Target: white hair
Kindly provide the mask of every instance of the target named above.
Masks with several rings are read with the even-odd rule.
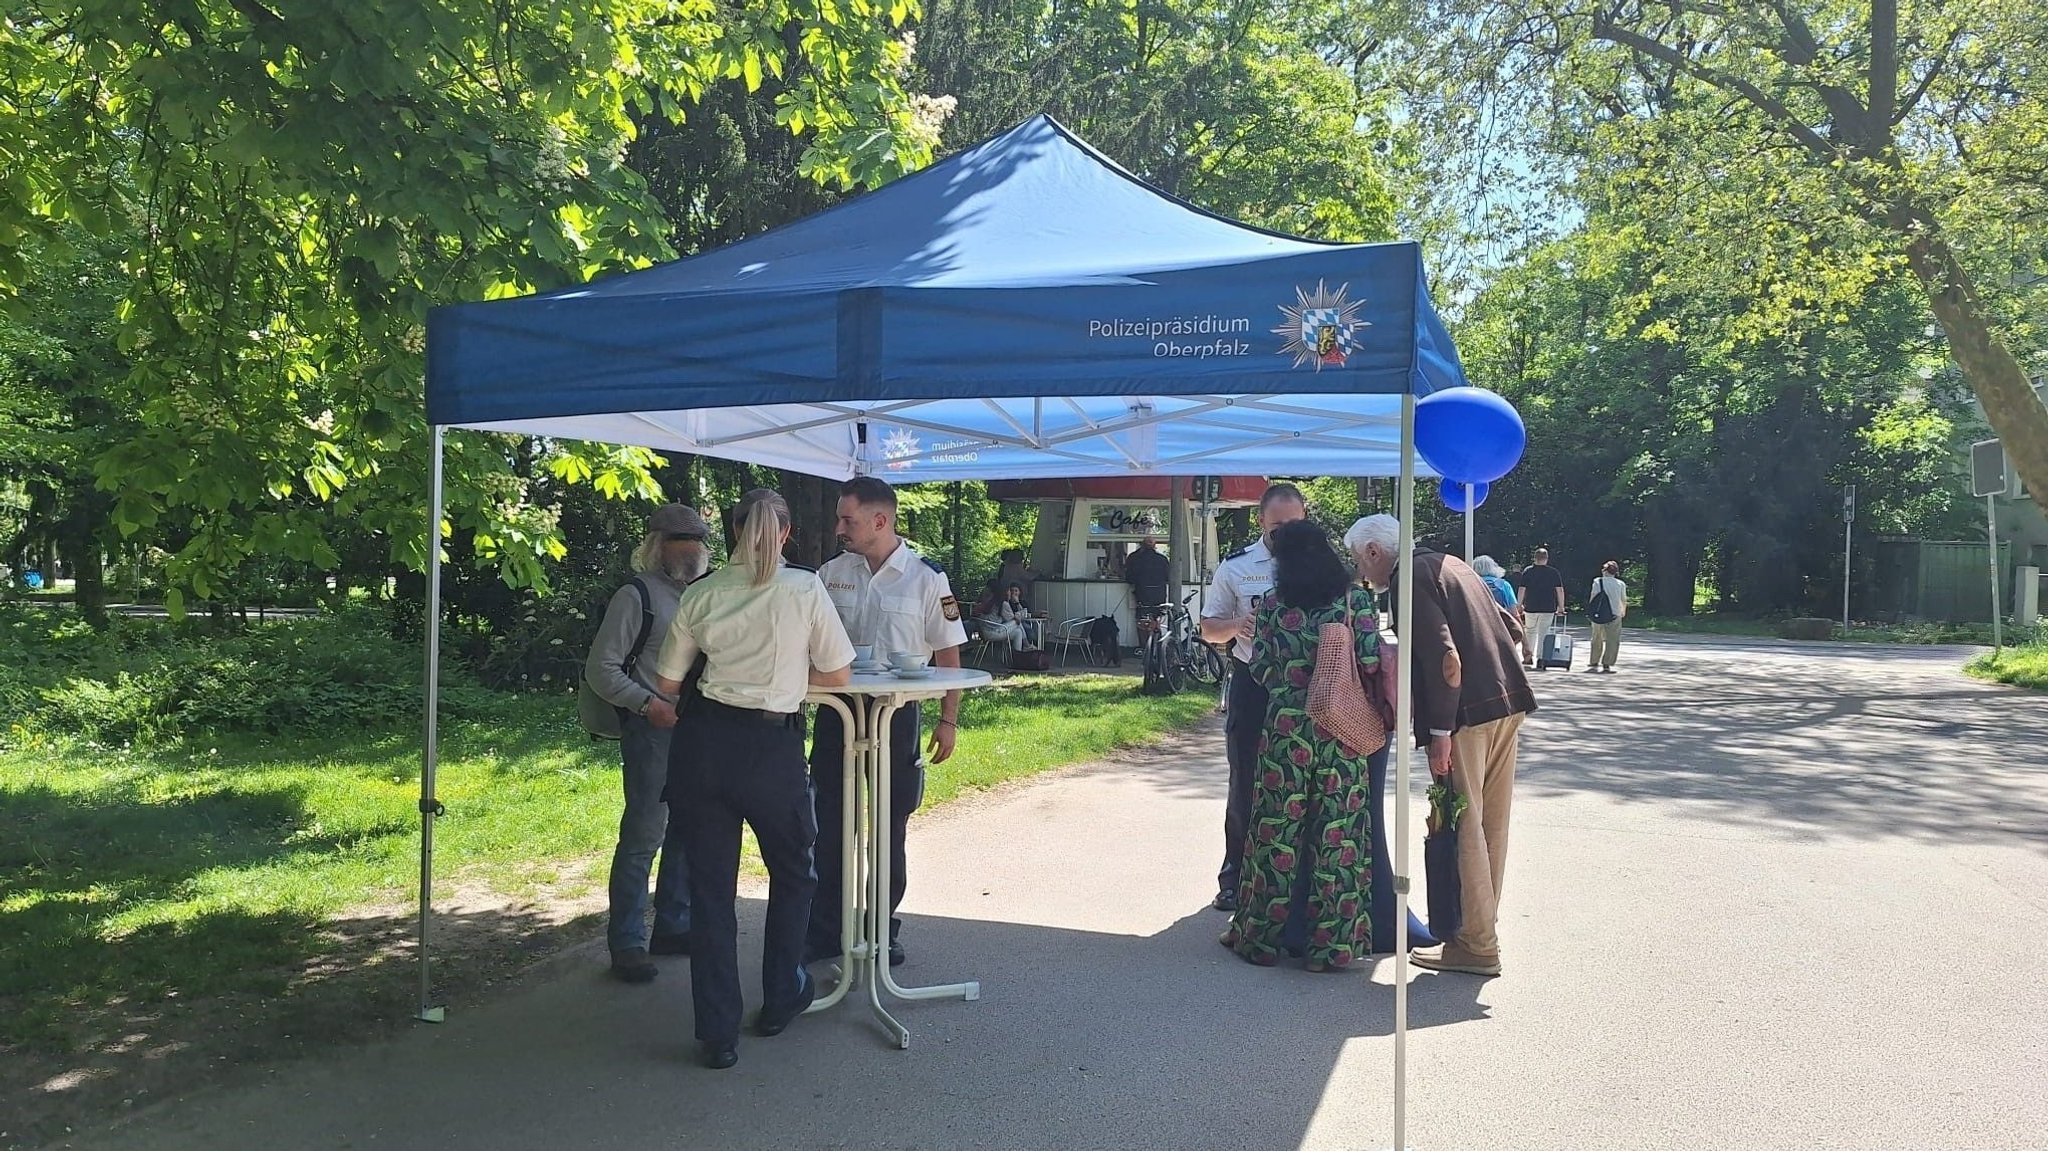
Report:
[[[1479,555],[1472,561],[1471,566],[1478,574],[1484,577],[1504,577],[1505,572],[1502,566],[1489,555]]]
[[[1398,550],[1401,527],[1397,518],[1387,514],[1376,514],[1358,519],[1344,534],[1344,545],[1354,553],[1362,552],[1368,543],[1377,543],[1384,552],[1393,553]]]

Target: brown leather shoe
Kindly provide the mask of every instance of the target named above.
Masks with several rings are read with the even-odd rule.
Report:
[[[1503,973],[1498,956],[1482,956],[1452,944],[1445,944],[1434,953],[1419,950],[1410,954],[1411,961],[1418,966],[1434,971],[1463,973],[1495,978]]]

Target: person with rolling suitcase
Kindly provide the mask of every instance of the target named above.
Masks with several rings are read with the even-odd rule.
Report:
[[[1525,666],[1538,670],[1546,669],[1547,636],[1553,626],[1561,626],[1565,603],[1564,581],[1560,572],[1550,564],[1548,548],[1537,548],[1533,554],[1533,563],[1522,571],[1515,582],[1520,588],[1524,627],[1523,649]]]

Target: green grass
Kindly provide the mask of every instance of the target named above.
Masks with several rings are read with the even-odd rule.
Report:
[[[1861,643],[1934,645],[1967,644],[1989,645],[1992,641],[1990,623],[1928,623],[1889,625],[1855,623],[1845,637],[1837,628],[1834,639]],[[1688,617],[1654,616],[1639,612],[1630,614],[1626,622],[1626,628],[1662,633],[1762,637],[1778,638],[1780,618],[1741,616],[1718,613],[1703,613]],[[2016,633],[2008,626],[2006,636],[2011,643]]]
[[[51,741],[17,728],[0,751],[0,1044],[49,1053],[78,1048],[111,1010],[224,995],[278,996],[302,984],[310,968],[365,963],[362,939],[335,929],[342,917],[377,908],[388,927],[403,928],[417,882],[419,750],[415,733],[333,734],[289,740],[194,737],[175,747],[146,750]],[[582,738],[567,698],[499,696],[480,720],[444,728],[437,792],[449,811],[436,825],[437,886],[482,889],[519,899],[587,894],[600,888],[616,829],[619,803],[615,746]],[[1193,691],[1169,698],[1141,697],[1128,677],[1074,676],[1012,679],[966,698],[956,756],[931,771],[927,803],[1096,757],[1198,719],[1214,707],[1213,691]]]
[[[2023,646],[2006,648],[1995,657],[1989,653],[1977,657],[1966,666],[1966,672],[1976,678],[2018,686],[2038,691],[2048,691],[2048,641],[2038,641]]]

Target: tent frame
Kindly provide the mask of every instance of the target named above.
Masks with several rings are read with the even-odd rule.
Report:
[[[414,1019],[434,1024],[446,1021],[446,1008],[433,1002],[430,944],[434,823],[446,810],[437,797],[441,603],[441,545],[444,493],[445,424],[431,426],[431,487],[427,536],[427,631],[425,665],[426,690],[423,757],[418,806],[421,818],[418,960],[419,996]],[[1401,397],[1399,478],[1397,504],[1400,533],[1398,548],[1396,632],[1403,646],[1395,673],[1399,700],[1391,737],[1395,762],[1394,890],[1403,908],[1410,893],[1410,791],[1414,745],[1411,727],[1413,596],[1413,524],[1417,467],[1413,441],[1417,398],[1409,391]],[[1409,959],[1407,913],[1395,914],[1394,996],[1393,1149],[1405,1150]],[[1256,397],[1205,397],[1218,402],[1195,409],[1201,413],[1229,407],[1258,407]],[[876,414],[829,404],[809,405],[836,412],[835,420]],[[1184,412],[1132,418],[1132,426],[1188,415]],[[1286,404],[1277,406],[1284,413],[1329,418],[1329,413],[1299,411]],[[1348,425],[1384,424],[1380,418],[1362,417],[1343,420]],[[743,437],[733,437],[721,443],[700,445],[707,455]],[[1194,460],[1173,460],[1149,470],[1156,472]],[[1302,439],[1310,434],[1299,432],[1275,439]],[[893,410],[888,418],[902,423]],[[907,401],[905,409],[921,401]]]

